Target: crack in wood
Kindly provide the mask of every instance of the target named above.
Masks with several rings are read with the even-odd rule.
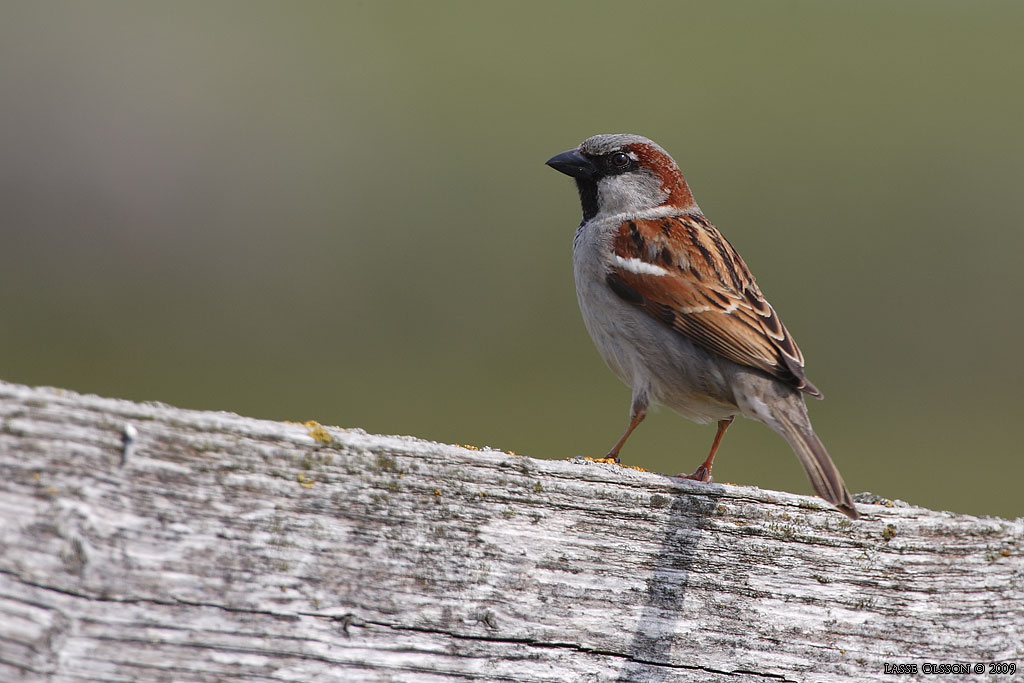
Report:
[[[652,666],[668,669],[698,671],[713,674],[730,676],[745,675],[752,675],[785,683],[800,683],[781,674],[741,669],[730,671],[701,666],[648,660],[619,652],[587,647],[578,643],[545,641],[526,638],[462,634],[446,630],[404,625],[372,620],[364,620],[350,614],[334,618],[345,622],[344,627],[347,636],[349,626],[363,627],[371,625],[398,631],[408,631],[446,636],[454,639],[520,645],[551,649],[565,649],[587,654],[609,657],[647,666]]]

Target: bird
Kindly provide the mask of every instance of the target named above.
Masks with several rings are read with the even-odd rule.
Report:
[[[757,285],[744,260],[699,208],[677,163],[662,147],[646,137],[632,134],[600,134],[546,161],[548,166],[575,179],[583,214],[573,240],[573,269],[578,302],[586,328],[605,363],[632,391],[628,426],[605,458],[618,464],[620,450],[654,403],[698,423],[717,421],[717,431],[706,459],[694,473],[677,476],[710,483],[713,461],[724,434],[737,415],[761,422],[789,442],[817,494],[853,520],[860,516],[841,475],[809,421],[804,395],[822,399],[822,392],[806,378],[803,353]]]

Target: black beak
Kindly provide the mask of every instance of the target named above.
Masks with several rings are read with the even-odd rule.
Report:
[[[575,178],[584,179],[591,179],[597,173],[597,167],[585,156],[576,149],[573,149],[554,156],[545,163],[547,165],[560,172]]]

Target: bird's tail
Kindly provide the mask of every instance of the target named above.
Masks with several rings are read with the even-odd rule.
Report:
[[[788,442],[800,461],[817,494],[834,505],[852,520],[859,519],[859,513],[839,471],[834,464],[824,446],[811,427],[801,398],[797,415],[791,415],[789,410],[775,412],[775,424],[768,424]]]

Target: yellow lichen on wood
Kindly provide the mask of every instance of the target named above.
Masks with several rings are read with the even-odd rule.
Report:
[[[332,439],[326,428],[316,421],[311,420],[302,424],[307,427],[309,435],[317,442],[323,444],[331,444]]]
[[[612,458],[605,457],[603,458],[593,458],[585,455],[582,459],[588,461],[603,464],[613,464],[623,468],[630,469],[641,472],[649,472],[651,471],[638,466],[622,464],[621,462],[617,462]],[[573,458],[569,458],[570,461]]]

